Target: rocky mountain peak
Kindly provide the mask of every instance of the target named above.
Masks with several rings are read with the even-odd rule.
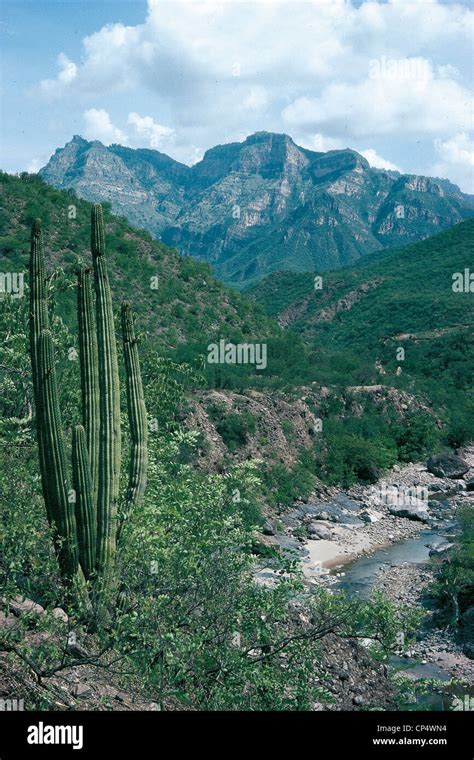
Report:
[[[114,210],[182,252],[212,262],[219,277],[240,286],[249,285],[274,270],[321,271],[339,267],[385,247],[397,246],[423,239],[474,214],[474,201],[449,182],[373,169],[365,158],[352,149],[317,152],[298,146],[289,135],[262,131],[248,136],[245,140],[216,146],[208,150],[201,161],[189,167],[156,150],[90,142],[77,135],[62,149],[58,149],[40,173],[46,181],[59,188],[72,187],[87,200],[110,200]]]

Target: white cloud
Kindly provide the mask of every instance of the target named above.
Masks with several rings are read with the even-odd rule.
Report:
[[[332,83],[326,86],[318,97],[300,96],[282,110],[282,118],[289,126],[312,131],[322,128],[337,136],[350,135],[356,139],[384,135],[445,135],[457,131],[469,130],[472,122],[473,99],[469,92],[458,83],[451,80],[436,78],[431,69],[428,77],[410,79],[402,76],[391,80],[389,85],[385,78],[367,78],[358,84]]]
[[[113,143],[128,144],[128,137],[118,128],[114,126],[106,109],[98,109],[92,108],[85,111],[83,115],[85,124],[84,133],[85,138],[89,140],[98,140],[107,145]]]
[[[242,103],[243,108],[247,109],[256,110],[264,108],[268,103],[268,96],[267,91],[262,86],[256,86],[251,88],[248,94],[244,99]]]
[[[298,142],[311,146],[315,135],[324,135],[325,145],[352,147],[378,137],[377,149],[385,152],[384,139],[395,159],[403,163],[404,148],[413,136],[424,142],[428,162],[434,159],[433,139],[446,141],[471,129],[472,98],[468,87],[471,71],[473,11],[465,4],[431,0],[428,11],[425,0],[366,0],[356,4],[347,0],[250,0],[246,2],[215,0],[149,0],[147,15],[143,23],[132,26],[110,23],[83,39],[83,56],[78,66],[62,55],[58,77],[41,82],[40,90],[47,98],[72,96],[83,108],[90,105],[91,96],[111,110],[127,96],[131,113],[165,113],[165,128],[150,116],[139,116],[131,125],[135,131],[134,138],[169,145],[180,160],[204,147],[231,141],[261,129],[290,132]],[[173,128],[174,135],[162,132]]]
[[[306,138],[303,137],[299,142],[302,146],[318,152],[325,152],[340,149],[346,147],[342,140],[319,133],[317,133]]]
[[[373,149],[360,150],[360,154],[369,162],[370,166],[381,169],[403,172],[401,168],[395,164],[387,160],[382,157]]]
[[[450,178],[468,192],[474,193],[474,140],[465,133],[459,133],[454,136],[444,141],[440,139],[435,140],[435,149],[441,160],[433,166],[430,172],[434,176]]]
[[[47,161],[49,157],[46,157],[46,159],[34,158],[30,160],[26,167],[26,172],[36,174],[39,170],[39,169],[43,167]]]
[[[77,77],[77,65],[72,61],[62,52],[58,55],[57,62],[59,69],[56,79],[45,79],[40,82],[40,89],[47,98],[60,97]]]
[[[136,112],[129,113],[127,123],[135,127],[138,137],[145,139],[151,148],[158,149],[163,148],[175,134],[174,129],[156,123],[151,116],[141,116]]]

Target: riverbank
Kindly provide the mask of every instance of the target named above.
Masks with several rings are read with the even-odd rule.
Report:
[[[424,594],[434,578],[434,568],[429,560],[430,552],[443,556],[456,541],[456,512],[459,506],[474,505],[474,492],[467,490],[467,482],[474,476],[474,445],[460,452],[469,469],[462,478],[439,477],[430,472],[424,463],[410,463],[403,467],[395,467],[373,486],[356,486],[345,492],[329,488],[327,493],[297,504],[280,516],[281,528],[266,536],[267,542],[280,547],[283,552],[299,558],[307,585],[319,585],[366,595],[378,590],[397,606],[417,607],[425,609],[425,621],[415,644],[399,654],[408,664],[430,665],[433,672],[443,672],[443,676],[461,681],[469,687],[474,686],[474,661],[466,656],[449,629],[438,629],[429,625],[432,613],[425,605]],[[272,566],[261,569],[259,574],[262,582],[271,582]],[[436,676],[420,675],[424,668],[413,668],[413,678]]]
[[[335,488],[323,488],[315,497],[297,503],[274,518],[267,521],[262,542],[268,546],[278,546],[282,551],[299,559],[307,582],[317,582],[326,571],[343,565],[392,545],[415,537],[427,528],[445,530],[454,525],[457,505],[465,501],[474,504],[474,493],[466,491],[466,483],[474,474],[474,446],[463,449],[462,456],[470,468],[463,478],[439,477],[429,472],[425,463],[410,463],[402,467],[396,466],[374,485],[367,486],[357,485],[345,491]]]
[[[464,653],[462,647],[454,638],[452,632],[449,628],[438,629],[431,626],[431,619],[433,611],[426,607],[426,595],[430,584],[434,581],[435,575],[434,568],[429,563],[417,564],[405,563],[396,567],[384,567],[377,573],[373,586],[374,591],[381,590],[387,599],[398,605],[412,608],[416,607],[425,609],[426,615],[423,627],[420,631],[416,642],[406,651],[401,654],[407,658],[420,660],[422,664],[430,663],[439,667],[453,678],[461,680],[470,686],[474,687],[474,661],[468,658]]]

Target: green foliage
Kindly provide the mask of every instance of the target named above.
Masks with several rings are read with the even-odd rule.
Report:
[[[254,435],[256,428],[256,421],[254,416],[246,410],[228,413],[224,405],[210,404],[208,407],[208,413],[211,420],[215,423],[216,429],[229,451],[234,452],[248,442],[249,435]]]
[[[452,288],[452,273],[461,272],[472,265],[472,248],[474,241],[474,221],[469,219],[444,232],[403,249],[387,252],[381,257],[368,257],[357,265],[324,274],[322,290],[314,290],[314,274],[279,272],[260,282],[249,294],[273,317],[294,313],[295,317],[290,329],[304,339],[314,356],[313,379],[324,385],[348,386],[381,384],[403,390],[430,404],[434,415],[442,420],[441,436],[453,446],[468,442],[474,428],[472,358],[474,352],[473,317],[470,292],[455,293]],[[407,429],[399,432],[399,454],[402,460],[424,455],[438,446],[438,437],[431,422],[420,420],[407,423]],[[405,351],[405,360],[398,360],[397,351],[402,346]],[[381,364],[386,374],[378,373]]]
[[[410,412],[406,414],[403,422],[394,427],[394,435],[398,448],[398,458],[403,462],[415,461],[424,457],[430,452],[434,451],[438,447],[440,435],[433,418],[430,414],[416,412]]]
[[[392,466],[396,460],[396,453],[390,443],[382,440],[372,441],[352,432],[345,432],[343,423],[331,422],[325,435],[325,448],[321,449],[318,459],[318,474],[322,480],[331,484],[342,483],[344,487],[348,487],[358,480],[373,483],[378,479],[382,471]]]
[[[126,527],[121,560],[123,571],[122,581],[130,598],[140,597],[140,605],[119,618],[117,625],[117,642],[162,705],[174,701],[179,705],[201,709],[300,709],[307,707],[316,687],[309,675],[317,649],[309,639],[305,646],[291,644],[284,655],[261,660],[262,655],[292,627],[287,613],[289,598],[296,588],[295,581],[281,581],[274,590],[256,586],[252,579],[251,532],[245,528],[232,497],[236,481],[243,491],[253,487],[243,469],[231,476],[197,475],[186,466],[176,464],[183,437],[175,434],[170,439],[152,442],[150,485],[143,507],[134,514]]]
[[[209,265],[179,256],[175,251],[152,239],[149,234],[135,229],[124,219],[110,213],[110,204],[103,203],[108,245],[109,282],[116,299],[130,301],[144,332],[148,333],[153,349],[180,363],[185,362],[194,365],[198,356],[205,356],[208,343],[222,337],[239,342],[262,341],[271,337],[286,339],[276,325],[249,299],[240,296],[213,279]],[[79,264],[90,261],[90,203],[79,198],[71,191],[55,190],[35,174],[19,178],[0,172],[0,191],[5,222],[2,228],[6,234],[0,236],[0,255],[5,262],[4,271],[25,271],[31,224],[37,216],[42,218],[44,235],[47,241],[46,262],[50,268],[62,263],[71,281]],[[55,312],[64,318],[69,328],[75,331],[76,314],[63,293],[58,299]],[[75,209],[72,219],[69,214],[70,205]]]
[[[463,622],[462,615],[474,607],[474,513],[471,506],[467,506],[457,512],[461,528],[461,532],[458,548],[452,552],[450,557],[439,565],[436,579],[431,589],[437,601],[439,609],[438,619],[440,623],[450,625],[464,638],[472,643],[472,638],[474,631],[472,615],[470,625],[467,631],[463,631]]]
[[[30,347],[33,394],[35,400],[37,440],[42,487],[48,520],[54,531],[54,543],[63,579],[77,601],[85,596],[85,580],[92,582],[101,591],[114,585],[121,445],[120,395],[114,320],[105,256],[105,235],[101,205],[95,203],[91,215],[91,237],[96,293],[96,319],[94,319],[93,302],[88,272],[82,268],[78,273],[78,311],[83,425],[74,426],[72,449],[73,488],[71,492],[60,406],[53,338],[49,325],[48,289],[40,219],[36,219],[32,226],[30,265]],[[133,322],[129,306],[125,304],[122,310],[122,326],[131,446],[128,486],[122,513],[123,520],[142,499],[146,481],[147,453],[147,422]]]
[[[308,496],[314,488],[316,482],[315,463],[314,453],[310,450],[301,450],[293,467],[286,466],[280,463],[267,463],[262,470],[262,476],[266,501],[272,506],[287,507],[294,503],[299,498]]]
[[[356,626],[358,630],[366,631],[368,636],[375,640],[374,648],[382,654],[386,655],[403,647],[408,649],[415,640],[423,617],[423,611],[417,608],[402,607],[395,605],[380,592],[375,592],[373,596],[358,609],[358,616],[356,622]]]

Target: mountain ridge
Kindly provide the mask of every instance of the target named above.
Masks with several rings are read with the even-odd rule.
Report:
[[[74,189],[78,195],[90,201],[110,201],[114,211],[182,253],[212,263],[216,276],[239,288],[245,288],[273,271],[327,271],[354,262],[370,253],[424,239],[474,214],[474,201],[450,181],[372,168],[364,157],[350,148],[319,153],[299,146],[288,135],[258,131],[241,142],[218,145],[207,150],[201,161],[189,167],[156,150],[113,145],[106,147],[98,141],[88,141],[77,135],[63,148],[59,148],[39,173],[45,181],[60,189]]]

